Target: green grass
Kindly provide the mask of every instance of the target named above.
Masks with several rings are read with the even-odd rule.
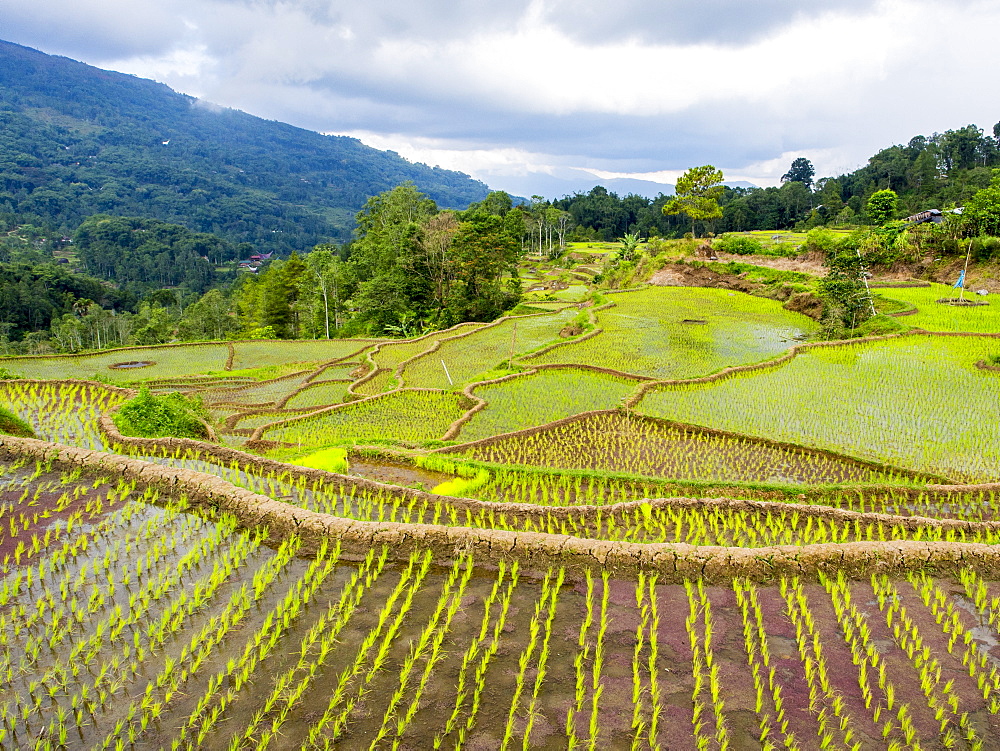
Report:
[[[587,411],[614,408],[639,386],[636,381],[585,370],[554,369],[496,384],[478,387],[474,393],[489,403],[486,409],[478,413],[463,427],[459,440],[466,442],[540,425]]]
[[[757,362],[774,357],[816,331],[818,324],[803,315],[786,311],[775,301],[720,289],[668,287],[653,287],[609,296],[616,306],[598,313],[598,325],[604,332],[583,342],[559,347],[543,355],[525,359],[525,364],[558,363],[590,364],[663,379],[696,377],[709,374],[727,366]],[[707,321],[703,324],[682,323],[685,319]]]
[[[665,387],[646,396],[639,406],[639,411],[658,417],[822,448],[962,480],[991,480],[1000,478],[1000,443],[997,439],[997,426],[1000,422],[1000,376],[974,368],[974,363],[996,351],[994,339],[974,337],[941,338],[909,336],[888,341],[809,350],[783,366],[704,384]]]

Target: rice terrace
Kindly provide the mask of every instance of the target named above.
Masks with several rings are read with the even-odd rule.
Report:
[[[0,397],[12,410],[0,439],[0,675],[0,747],[134,749],[741,749],[1000,748],[1000,375],[1000,317],[996,303],[968,309],[937,305],[943,286],[877,289],[879,306],[898,315],[897,332],[823,341],[816,321],[776,300],[732,288],[671,285],[598,292],[588,281],[587,249],[581,249],[578,279],[546,294],[541,272],[525,271],[526,297],[514,314],[409,338],[222,341],[4,358]],[[128,404],[162,397],[204,405],[197,437],[143,436],[128,429]]]

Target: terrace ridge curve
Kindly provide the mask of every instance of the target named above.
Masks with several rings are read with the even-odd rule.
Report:
[[[162,486],[186,494],[192,503],[228,511],[245,527],[267,527],[272,541],[298,534],[313,552],[324,539],[336,538],[348,554],[363,556],[375,545],[386,545],[395,560],[406,559],[413,550],[430,550],[439,561],[452,560],[457,551],[470,552],[481,564],[516,560],[536,570],[559,564],[576,574],[588,570],[607,570],[616,575],[634,575],[640,572],[657,572],[664,583],[678,583],[691,578],[702,578],[708,583],[724,583],[741,576],[762,583],[783,575],[814,579],[824,572],[843,572],[851,579],[865,578],[874,573],[903,574],[916,569],[932,569],[939,573],[954,574],[970,569],[995,576],[1000,570],[1000,546],[974,543],[910,541],[830,543],[752,548],[690,545],[681,543],[636,543],[587,539],[560,534],[482,529],[429,524],[359,521],[303,509],[238,487],[210,474],[156,464],[138,459],[30,439],[0,436],[0,451],[34,457],[62,465],[112,471],[144,484]],[[937,526],[954,525],[957,520],[919,520]],[[990,530],[1000,523],[957,522],[961,525],[990,525]],[[717,503],[764,504],[715,499]],[[858,513],[826,509],[852,515]]]
[[[662,427],[725,438],[730,438],[779,449],[799,451],[822,456],[826,458],[873,470],[892,473],[918,480],[923,479],[937,480],[942,485],[950,484],[950,479],[880,463],[825,449],[809,447],[791,442],[786,442],[720,429],[679,422],[627,410],[612,409],[592,410],[556,420],[545,424],[524,429],[502,433],[465,443],[434,449],[427,453],[436,454],[461,453],[473,448],[486,447],[513,438],[526,437],[601,415],[612,415],[623,412],[641,421]]]

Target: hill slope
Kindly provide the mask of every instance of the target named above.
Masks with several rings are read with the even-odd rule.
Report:
[[[38,218],[68,228],[98,212],[159,218],[270,250],[301,249],[331,238],[347,238],[355,213],[368,197],[410,179],[442,207],[463,207],[486,196],[487,186],[461,173],[411,163],[392,152],[379,151],[349,137],[329,136],[207,104],[149,80],[107,71],[0,40],[0,209]]]

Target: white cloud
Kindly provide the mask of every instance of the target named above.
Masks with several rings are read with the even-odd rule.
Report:
[[[610,5],[604,0],[427,0],[423,2],[295,0],[49,0],[44,11],[33,0],[7,0],[4,32],[11,40],[157,80],[223,105],[323,131],[355,134],[368,144],[394,149],[408,158],[484,176],[554,175],[565,169],[583,169],[606,178],[625,177],[671,182],[690,165],[712,163],[724,168],[728,178],[775,185],[796,155],[812,159],[819,177],[856,168],[876,150],[916,135],[976,123],[989,128],[999,118],[994,35],[1000,24],[998,0],[846,0],[835,4],[811,0],[622,0]]]

